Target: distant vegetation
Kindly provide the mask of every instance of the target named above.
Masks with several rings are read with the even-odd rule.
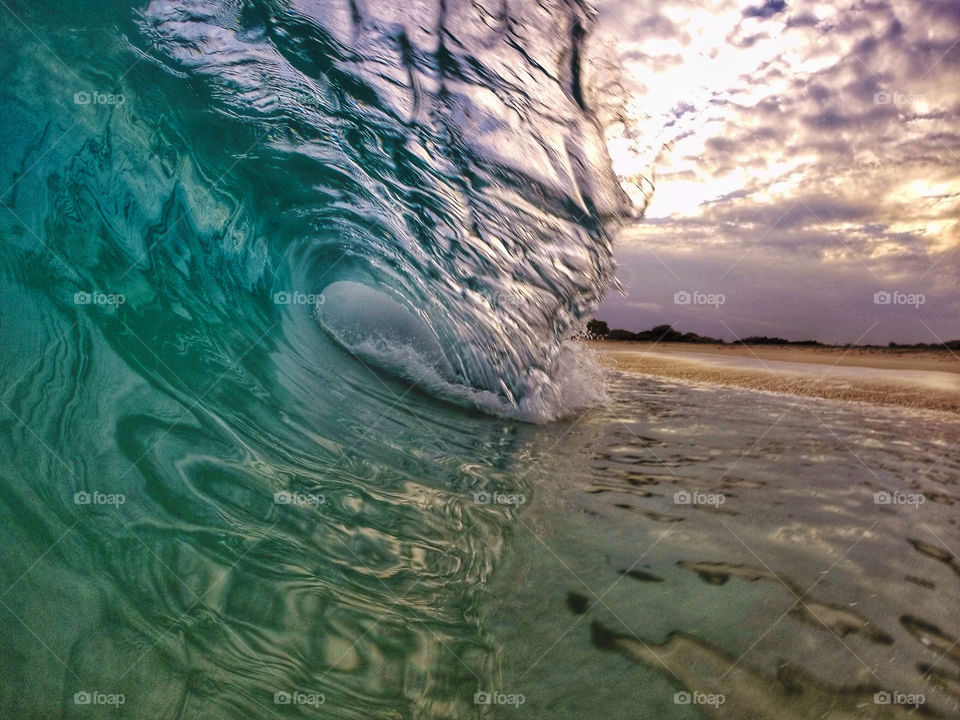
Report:
[[[586,325],[587,335],[590,339],[621,341],[674,342],[683,342],[717,344],[725,344],[723,340],[701,336],[693,332],[681,333],[675,330],[669,325],[660,325],[649,330],[636,333],[620,329],[609,329],[607,322],[596,320],[592,320]]]
[[[682,333],[667,324],[657,326],[649,330],[636,332],[620,329],[610,329],[605,321],[593,319],[586,324],[586,339],[598,340],[644,342],[675,342],[728,345],[772,345],[822,347],[834,347],[814,340],[792,341],[783,338],[762,336],[753,336],[733,341],[729,343],[721,339],[702,336],[692,332]],[[960,340],[955,340],[940,344],[919,343],[915,344],[899,344],[891,342],[887,347],[894,349],[941,349],[960,350]],[[867,345],[862,347],[880,347]]]

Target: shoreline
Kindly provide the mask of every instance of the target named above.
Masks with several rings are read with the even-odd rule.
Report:
[[[960,413],[960,358],[948,350],[933,350],[807,346],[756,346],[616,341],[588,341],[587,345],[596,350],[617,370],[676,379],[803,396],[909,408]]]

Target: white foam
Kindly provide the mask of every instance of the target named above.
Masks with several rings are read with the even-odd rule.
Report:
[[[369,337],[359,341],[347,342],[333,334],[339,344],[363,362],[411,382],[419,390],[461,406],[475,408],[487,413],[533,423],[551,422],[577,413],[603,402],[605,393],[601,369],[594,352],[576,343],[569,343],[564,346],[558,359],[553,377],[548,377],[542,373],[531,373],[525,380],[527,387],[519,402],[509,402],[503,395],[455,382],[427,355],[411,344],[394,342],[381,336]]]

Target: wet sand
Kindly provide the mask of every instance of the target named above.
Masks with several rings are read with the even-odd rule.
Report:
[[[601,351],[608,362],[619,370],[692,381],[736,386],[751,389],[831,399],[960,413],[960,356],[945,350],[919,350],[876,348],[843,348],[776,346],[730,346],[671,343],[593,342],[589,345]]]

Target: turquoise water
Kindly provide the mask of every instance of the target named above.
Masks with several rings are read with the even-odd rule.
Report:
[[[60,5],[3,2],[0,251],[0,717],[254,718],[698,717],[897,717],[910,708],[871,700],[878,689],[925,695],[923,709],[946,718],[957,709],[957,617],[956,420],[916,415],[631,378],[600,370],[592,357],[565,342],[600,298],[613,272],[610,233],[626,212],[579,84],[579,49],[589,12],[575,3],[533,3],[490,8],[469,4],[151,2]],[[923,505],[876,505],[879,490],[924,495]],[[675,702],[677,691],[726,697],[720,706]],[[677,492],[716,502],[685,506]]]

